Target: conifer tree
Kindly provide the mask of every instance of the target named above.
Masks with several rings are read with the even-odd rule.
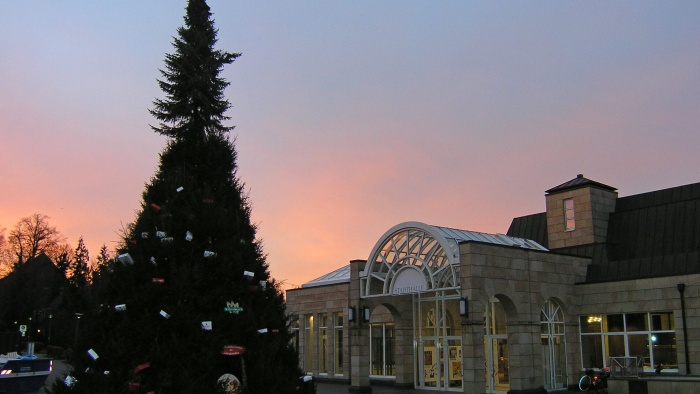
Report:
[[[159,84],[166,98],[155,100],[152,114],[161,123],[152,130],[169,137],[161,156],[159,167],[142,195],[142,206],[134,223],[130,226],[117,257],[94,278],[93,289],[100,301],[82,319],[73,373],[53,387],[54,392],[87,393],[297,393],[299,372],[296,352],[290,344],[291,337],[281,291],[270,275],[262,247],[250,218],[251,206],[237,173],[236,149],[228,134],[232,128],[223,124],[229,118],[224,114],[230,105],[223,92],[229,83],[219,76],[224,66],[233,62],[239,55],[215,49],[217,32],[206,0],[189,0],[183,25],[173,43],[174,53],[165,55],[165,65]],[[231,391],[234,382],[240,382],[239,391]]]

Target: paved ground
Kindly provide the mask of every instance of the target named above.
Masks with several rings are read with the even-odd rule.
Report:
[[[394,393],[417,394],[434,394],[438,392],[434,391],[409,389],[396,389],[386,386],[376,386],[372,386],[372,394],[389,394]],[[325,383],[317,383],[317,394],[344,394],[349,392],[349,385],[345,384]]]

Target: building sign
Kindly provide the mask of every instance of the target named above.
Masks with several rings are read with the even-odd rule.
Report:
[[[425,292],[428,288],[425,276],[420,270],[412,266],[406,266],[398,271],[393,280],[392,285],[392,294],[395,295],[412,294]]]

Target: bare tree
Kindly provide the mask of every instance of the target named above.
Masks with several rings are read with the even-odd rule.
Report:
[[[11,272],[13,266],[12,255],[8,243],[6,239],[5,234],[6,229],[4,227],[0,227],[0,278],[4,277]]]
[[[65,239],[54,226],[50,226],[48,221],[49,217],[38,213],[21,219],[10,232],[8,239],[9,248],[15,260],[15,265],[18,266],[33,258],[38,256],[43,253],[55,261],[66,249],[70,250],[70,246],[66,244]]]

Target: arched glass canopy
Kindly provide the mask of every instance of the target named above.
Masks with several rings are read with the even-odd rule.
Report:
[[[406,222],[393,227],[384,234],[375,245],[360,276],[361,296],[368,297],[386,295],[395,295],[442,290],[459,289],[460,285],[459,274],[460,264],[459,243],[469,241],[482,242],[542,250],[547,250],[533,241],[501,235],[497,235],[433,226],[418,222]]]

